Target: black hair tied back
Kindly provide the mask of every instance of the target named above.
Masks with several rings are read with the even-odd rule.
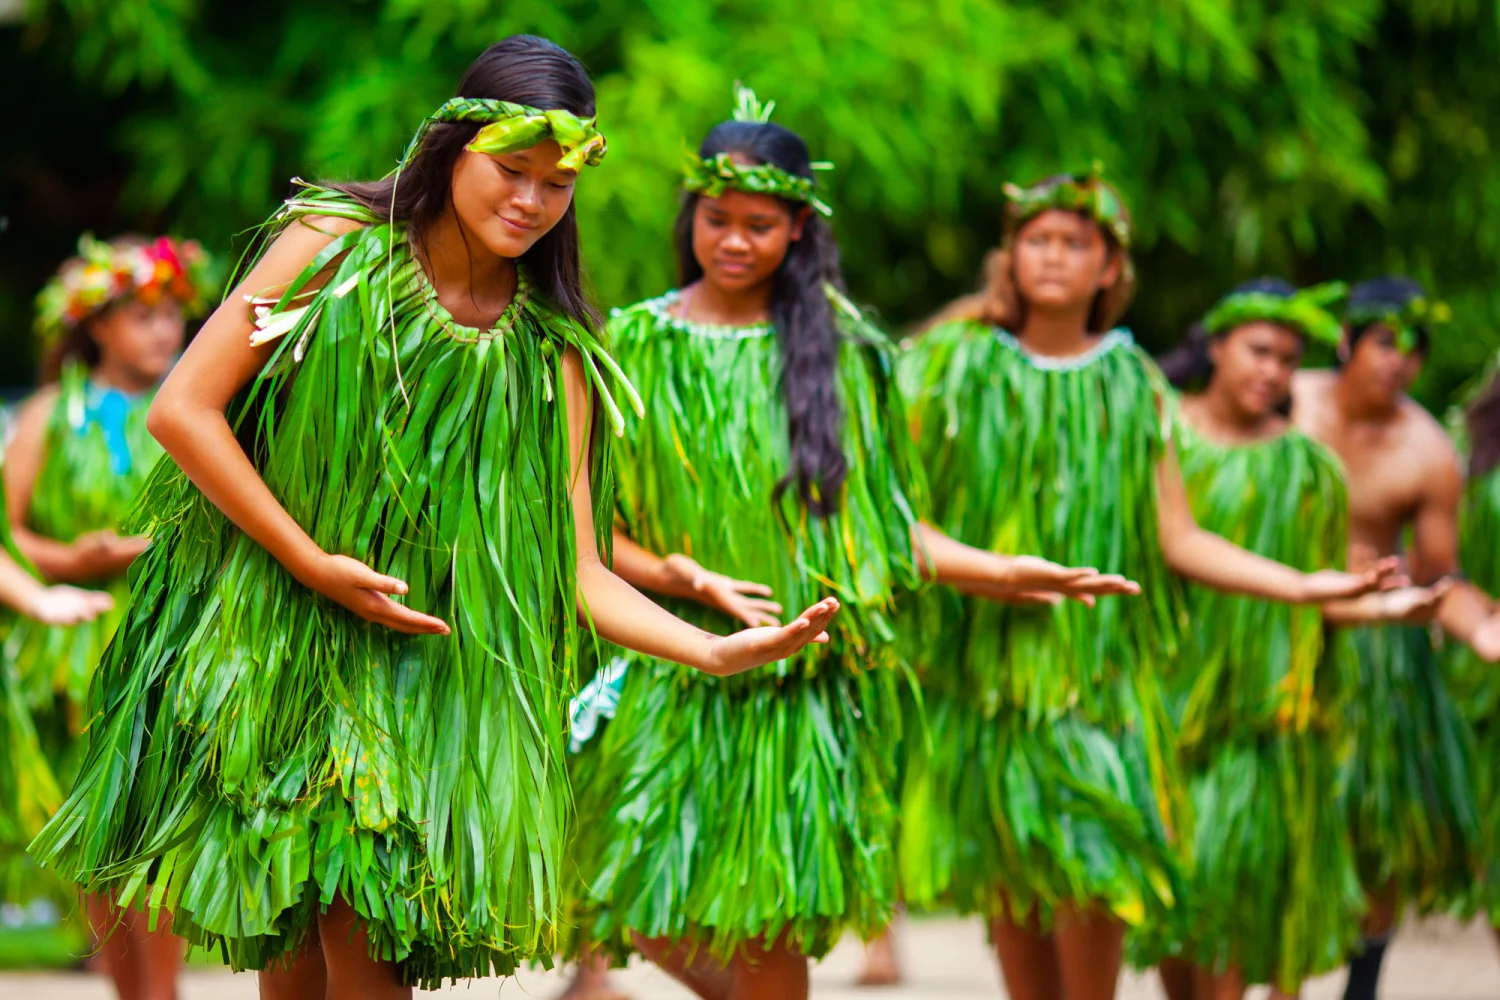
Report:
[[[830,226],[819,214],[810,213],[799,240],[793,242],[773,280],[772,315],[780,345],[782,365],[781,385],[789,423],[791,466],[778,487],[778,494],[794,483],[809,511],[824,517],[837,509],[848,467],[842,446],[842,410],[836,381],[840,337],[824,284],[843,289],[837,249]],[[699,155],[706,158],[722,153],[737,154],[756,164],[771,164],[794,175],[812,177],[809,151],[801,136],[775,123],[731,121],[716,125],[701,145]],[[682,286],[698,281],[704,274],[693,253],[693,221],[700,194],[688,193],[678,217],[675,232]],[[802,211],[801,203],[785,201],[789,212]]]

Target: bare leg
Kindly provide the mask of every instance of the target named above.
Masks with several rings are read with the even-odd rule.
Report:
[[[1293,992],[1288,993],[1274,986],[1269,991],[1267,1000],[1299,1000],[1300,996],[1300,984]]]
[[[1011,906],[1006,904],[1004,915],[993,918],[990,923],[991,939],[998,958],[1007,993],[1011,1000],[1062,1000],[1063,990],[1057,951],[1052,936],[1042,932],[1034,912],[1018,920]]]
[[[144,997],[148,1000],[178,1000],[178,976],[183,960],[183,941],[171,932],[171,919],[162,920],[155,930],[149,930],[149,919],[144,914],[133,914],[132,947],[138,950],[141,956],[144,976]]]
[[[1059,909],[1056,918],[1054,935],[1064,993],[1069,1000],[1114,1000],[1123,957],[1124,925],[1114,918],[1100,912]]]
[[[91,930],[96,941],[99,969],[109,977],[120,1000],[177,1000],[177,976],[182,960],[182,942],[170,932],[170,919],[164,919],[155,931],[150,931],[148,918],[139,912],[119,909],[110,899],[91,895],[85,902]]]
[[[112,981],[118,1000],[145,1000],[144,985],[145,976],[140,952],[132,946],[132,914],[122,912],[109,900],[101,896],[88,896],[85,901],[88,918],[97,947],[98,967]]]
[[[1157,971],[1164,992],[1169,1000],[1199,1000],[1196,994],[1194,968],[1191,963],[1179,958],[1168,958],[1159,963]]]
[[[1196,970],[1198,978],[1197,993],[1199,1000],[1243,1000],[1246,988],[1240,971],[1236,968],[1232,968],[1222,973],[1214,973],[1200,968]]]
[[[577,965],[573,981],[558,1000],[628,1000],[627,995],[616,989],[610,981],[611,961],[608,956],[595,953],[591,948],[584,947]]]
[[[894,922],[884,932],[866,944],[863,969],[856,981],[856,985],[866,987],[899,986],[903,979],[896,944],[896,928]]]
[[[306,938],[297,950],[270,968],[258,973],[259,997],[263,1000],[324,1000],[327,994],[328,974],[315,922]]]
[[[809,961],[805,955],[791,947],[783,940],[768,947],[761,945],[746,945],[730,964],[733,980],[728,1000],[807,1000],[810,988],[809,975]]]
[[[327,972],[327,1000],[412,1000],[412,988],[401,983],[396,963],[371,958],[369,950],[369,940],[354,911],[342,898],[337,898],[319,920],[319,935]]]
[[[733,975],[728,968],[715,962],[708,953],[690,939],[675,944],[664,938],[649,939],[635,934],[632,939],[640,953],[704,1000],[729,1000],[733,986]]]

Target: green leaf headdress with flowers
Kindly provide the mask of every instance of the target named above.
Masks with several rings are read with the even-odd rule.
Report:
[[[1452,320],[1452,310],[1447,303],[1430,299],[1422,295],[1415,295],[1404,302],[1384,301],[1364,301],[1348,304],[1343,317],[1351,327],[1358,329],[1378,323],[1387,327],[1395,335],[1396,345],[1404,353],[1409,353],[1417,348],[1422,329],[1435,325],[1446,324]]]
[[[1027,188],[1010,182],[1002,188],[1008,199],[1007,213],[1010,232],[1045,211],[1054,209],[1081,213],[1091,218],[1114,237],[1122,249],[1130,250],[1133,234],[1128,212],[1118,191],[1103,179],[1104,168],[1102,162],[1095,160],[1088,171],[1046,179]]]
[[[830,217],[833,209],[816,194],[817,184],[813,178],[794,175],[772,164],[747,165],[736,162],[728,152],[704,159],[691,149],[685,149],[683,186],[685,190],[714,198],[729,190],[771,195],[806,204],[823,216]],[[768,124],[776,102],[761,102],[750,89],[737,82],[735,86],[736,107],[732,115],[734,121]],[[833,164],[821,160],[810,163],[812,171],[833,170]]]
[[[41,343],[50,345],[69,331],[116,302],[131,298],[153,305],[164,297],[176,299],[187,317],[194,318],[205,313],[216,287],[209,257],[195,240],[181,241],[165,236],[150,240],[128,237],[107,241],[98,240],[89,232],[79,239],[77,256],[67,260],[38,295],[35,328]]]
[[[1341,282],[1330,282],[1298,290],[1287,297],[1257,290],[1230,293],[1220,300],[1205,316],[1202,322],[1207,333],[1217,336],[1247,323],[1262,321],[1284,325],[1295,329],[1308,338],[1335,347],[1342,337],[1342,326],[1334,310],[1347,294],[1348,286]]]

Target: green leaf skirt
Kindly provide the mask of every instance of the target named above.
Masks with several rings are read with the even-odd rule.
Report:
[[[1473,794],[1480,816],[1479,852],[1481,864],[1479,877],[1470,895],[1460,902],[1459,910],[1466,916],[1482,912],[1493,924],[1500,925],[1500,671],[1476,657],[1468,648],[1455,643],[1444,654],[1445,678],[1465,720],[1472,730],[1476,749],[1470,774]]]
[[[821,958],[847,930],[869,937],[888,924],[896,897],[893,800],[895,747],[900,738],[902,671],[889,668],[859,670],[840,667],[834,657],[810,674],[778,677],[766,672],[720,680],[657,661],[633,661],[614,720],[605,728],[600,745],[575,769],[580,827],[576,852],[581,874],[583,929],[595,946],[623,958],[631,951],[630,933],[693,943],[724,960],[749,941],[782,937],[803,953]]]
[[[927,736],[910,735],[906,742],[901,807],[900,875],[907,901],[915,907],[949,906],[990,917],[1032,912],[1048,927],[1057,907],[1103,905],[1129,925],[1166,922],[1180,893],[1179,861],[1170,843],[1175,831],[1183,831],[1189,815],[1182,781],[1167,761],[1154,761],[1148,746],[1161,741],[1162,713],[1143,712],[1128,683],[1121,680],[1117,694],[1124,714],[1158,728],[1158,740],[1147,740],[1138,725],[1111,731],[1073,711],[1053,720],[1031,723],[1019,712],[1003,708],[992,717],[959,695],[927,691]]]
[[[1364,901],[1340,793],[1346,763],[1340,745],[1326,732],[1249,736],[1215,746],[1205,761],[1187,764],[1194,811],[1194,838],[1185,862],[1187,887],[1178,918],[1164,925],[1143,927],[1129,941],[1131,963],[1144,968],[1172,955],[1217,972],[1237,967],[1249,983],[1271,983],[1292,994],[1305,979],[1341,967],[1357,937]]]
[[[1347,781],[1347,809],[1361,881],[1369,890],[1393,889],[1401,898],[1425,911],[1443,910],[1471,894],[1480,863],[1481,825],[1475,796],[1475,736],[1450,697],[1428,631],[1416,627],[1378,626],[1351,630],[1352,653],[1357,657],[1361,685],[1350,707],[1348,722],[1355,746]]]

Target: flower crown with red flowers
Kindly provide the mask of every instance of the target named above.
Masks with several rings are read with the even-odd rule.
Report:
[[[211,283],[208,277],[210,260],[197,242],[163,237],[147,241],[129,237],[103,242],[86,233],[79,239],[78,256],[68,259],[38,295],[35,329],[44,344],[50,343],[115,302],[131,298],[153,305],[168,295],[180,304],[186,316],[198,316],[206,311]]]

